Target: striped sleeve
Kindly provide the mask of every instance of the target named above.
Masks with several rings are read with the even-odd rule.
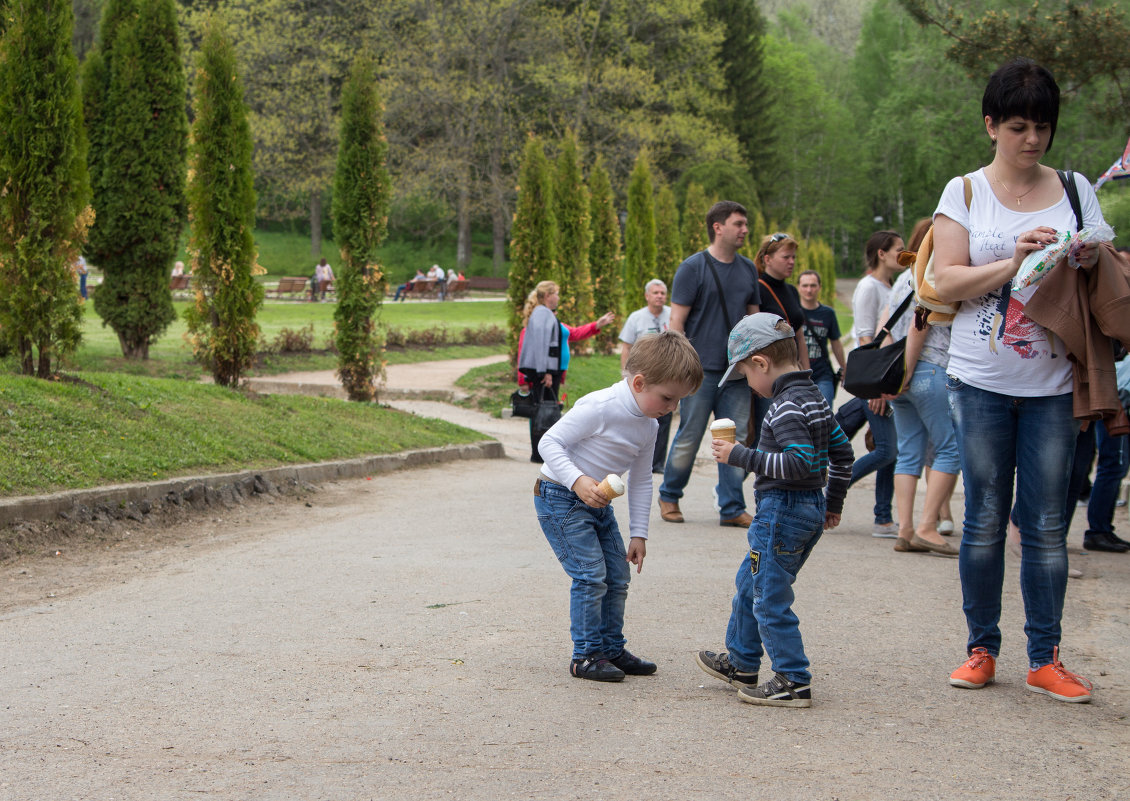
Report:
[[[835,424],[829,436],[828,449],[829,461],[827,494],[827,511],[838,514],[842,513],[846,492],[851,479],[854,460],[854,453],[849,440],[839,425]]]

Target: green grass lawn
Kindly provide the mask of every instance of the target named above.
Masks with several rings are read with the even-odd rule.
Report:
[[[300,396],[256,396],[205,384],[111,373],[84,373],[81,381],[50,381],[0,374],[0,496],[31,494],[125,482],[160,479],[202,472],[216,472],[345,458],[482,440],[482,435],[439,420],[409,415],[374,405]]]

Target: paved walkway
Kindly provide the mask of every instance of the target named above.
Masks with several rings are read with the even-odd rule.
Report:
[[[1126,758],[1130,744],[1130,614],[1126,600],[1130,558],[1071,552],[1086,577],[1070,582],[1065,612],[1064,661],[1096,683],[1096,701],[1088,707],[1060,704],[1026,691],[1022,603],[1016,581],[1018,563],[1009,555],[1003,613],[1004,646],[996,684],[978,692],[949,688],[945,678],[962,657],[965,635],[955,560],[892,551],[891,542],[870,537],[870,487],[852,489],[842,527],[825,535],[797,582],[797,606],[815,676],[812,710],[764,709],[739,703],[732,689],[701,672],[692,661],[695,650],[722,648],[735,570],[746,546],[743,532],[718,527],[711,503],[712,470],[696,469],[683,505],[687,524],[665,524],[653,507],[647,561],[633,581],[626,620],[631,649],[658,662],[659,674],[605,686],[568,677],[568,583],[533,519],[525,420],[501,420],[436,402],[404,401],[404,408],[465,423],[502,439],[510,456],[327,484],[305,504],[280,502],[197,522],[192,547],[129,553],[104,581],[60,590],[0,617],[0,799],[432,799],[570,799],[600,797],[747,799],[1122,799],[1130,797]],[[15,568],[0,571],[0,583],[23,580]]]

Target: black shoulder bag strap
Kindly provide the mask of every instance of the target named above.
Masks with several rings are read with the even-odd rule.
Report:
[[[1077,185],[1076,186],[1074,172],[1069,173],[1062,170],[1057,170],[1057,174],[1064,188],[1076,218],[1077,226],[1076,231],[1082,230],[1084,226],[1084,220],[1081,208],[1081,203]]]
[[[886,336],[890,333],[890,329],[907,309],[914,296],[914,292],[912,290],[901,303],[879,331],[871,344],[878,346]]]
[[[727,335],[733,330],[725,303],[723,289],[721,282],[713,262],[713,259],[707,250],[702,251],[705,260],[712,274],[717,288],[723,319],[726,325]]]

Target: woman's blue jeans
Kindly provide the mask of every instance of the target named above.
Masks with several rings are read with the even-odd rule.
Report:
[[[750,415],[751,391],[745,380],[728,381],[722,388],[717,386],[724,372],[706,371],[700,390],[680,402],[680,423],[670,448],[662,482],[658,492],[660,499],[666,502],[678,502],[683,495],[693,469],[695,459],[712,412],[715,418],[730,418],[735,422],[737,441],[745,440]],[[746,476],[745,470],[728,465],[717,464],[718,478],[717,491],[721,519],[726,520],[740,516],[746,509],[742,484]]]
[[[738,570],[735,581],[736,589],[726,635],[726,647],[732,663],[741,670],[751,672],[759,671],[763,653],[768,653],[774,671],[797,683],[808,684],[812,680],[799,629],[799,620],[791,608],[795,597],[792,586],[800,570],[823,532],[826,504],[822,491],[767,490],[756,494],[757,510],[747,535],[749,549]]]
[[[894,474],[920,477],[930,443],[934,446],[931,468],[942,473],[955,474],[960,470],[960,457],[952,415],[946,390],[946,376],[942,367],[932,363],[919,361],[906,391],[891,402],[898,443]]]
[[[875,502],[873,511],[875,524],[887,524],[893,522],[892,511],[892,503],[894,492],[894,465],[898,455],[896,430],[892,417],[875,414],[864,401],[864,413],[871,430],[876,449],[855,460],[849,487],[872,472],[876,472]]]
[[[964,610],[969,631],[968,650],[981,646],[998,656],[1001,640],[999,625],[1004,572],[1006,532],[1015,484],[1017,500],[1015,511],[1021,538],[1020,586],[1025,610],[1029,663],[1034,669],[1050,663],[1061,638],[1061,620],[1067,581],[1067,558],[1064,508],[1078,427],[1072,413],[1072,394],[1031,398],[1013,397],[974,388],[951,376],[947,383],[959,440],[966,504],[959,564]]]
[[[621,654],[626,643],[623,633],[624,612],[630,579],[630,569],[623,540],[611,505],[598,509],[586,505],[567,487],[540,480],[534,502],[540,526],[565,571],[572,579],[570,602],[571,633],[574,659],[598,654],[613,658]]]
[[[1098,453],[1097,466],[1087,509],[1088,527],[1087,533],[1114,533],[1113,520],[1119,488],[1130,467],[1130,436],[1124,435],[1111,437],[1102,421],[1096,421],[1093,425]]]

